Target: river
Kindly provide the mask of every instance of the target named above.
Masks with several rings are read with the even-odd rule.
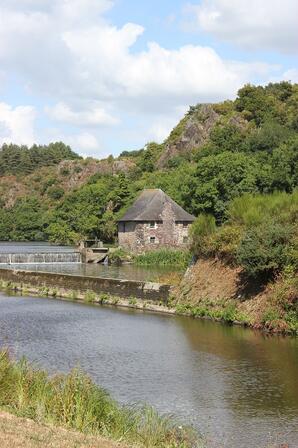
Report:
[[[1,263],[1,255],[5,260],[5,255],[12,253],[16,253],[20,255],[33,254],[49,254],[52,252],[59,255],[64,254],[66,259],[77,250],[74,247],[50,245],[49,243],[40,242],[36,243],[30,242],[25,243],[11,242],[0,242],[0,268],[15,269],[56,273],[77,275],[94,277],[109,278],[143,281],[162,282],[166,282],[169,275],[175,273],[179,276],[182,272],[172,267],[152,267],[138,266],[130,264],[125,264],[121,266],[114,265],[110,266],[102,264],[87,264],[74,262],[40,263],[15,263],[11,264]]]
[[[246,329],[183,317],[174,317],[146,312],[116,309],[53,299],[8,296],[0,293],[0,340],[2,346],[8,346],[16,357],[24,356],[52,372],[61,371],[65,372],[76,366],[80,367],[122,403],[147,402],[157,407],[159,411],[173,414],[186,423],[191,423],[207,437],[210,447],[248,448],[266,448],[278,442],[288,442],[292,448],[298,447],[298,338],[272,337]]]

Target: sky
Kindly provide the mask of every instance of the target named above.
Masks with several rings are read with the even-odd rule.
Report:
[[[0,0],[0,143],[35,144],[47,144],[53,141],[63,141],[83,156],[103,158],[110,154],[117,155],[124,150],[140,149],[150,141],[162,142],[192,104],[208,102],[216,102],[235,98],[238,89],[246,83],[262,84],[284,80],[298,82],[298,28],[296,23],[298,15],[298,0],[153,0],[149,1],[131,0]]]

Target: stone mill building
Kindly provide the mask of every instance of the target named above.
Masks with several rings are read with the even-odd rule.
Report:
[[[186,248],[188,244],[188,239],[189,227],[195,218],[187,212],[160,189],[146,189],[140,195],[135,202],[118,222],[118,232],[119,246],[133,252],[138,253],[163,247],[180,248]]]

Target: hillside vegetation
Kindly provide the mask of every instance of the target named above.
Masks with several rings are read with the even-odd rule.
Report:
[[[297,270],[298,248],[298,195],[298,84],[282,82],[259,86],[247,85],[240,89],[235,101],[191,106],[188,112],[162,144],[151,142],[139,151],[125,151],[115,160],[111,155],[107,160],[81,159],[61,142],[47,147],[20,148],[14,145],[4,146],[0,152],[0,240],[45,240],[65,244],[75,242],[83,237],[96,237],[108,242],[114,242],[116,237],[116,222],[143,188],[161,188],[189,212],[198,217],[192,228],[192,253],[201,259],[215,259],[233,268],[239,268],[246,277],[265,284],[280,277],[295,279]],[[287,307],[293,321],[297,320],[297,288],[291,284],[288,293],[282,293],[285,298],[282,306]]]
[[[150,143],[140,151],[124,151],[116,161],[111,157],[102,162],[90,159],[82,160],[61,142],[44,147],[21,148],[14,145],[4,146],[0,152],[0,214],[1,220],[0,239],[34,240],[42,239],[60,242],[68,242],[84,236],[96,237],[112,241],[116,234],[116,220],[132,202],[142,188],[161,188],[188,211],[197,216],[201,213],[211,214],[219,225],[227,220],[229,205],[232,200],[244,194],[269,194],[279,190],[290,194],[298,185],[298,85],[282,82],[262,87],[248,85],[239,90],[237,100],[211,105],[193,106],[163,144]],[[62,157],[70,162],[61,162]]]

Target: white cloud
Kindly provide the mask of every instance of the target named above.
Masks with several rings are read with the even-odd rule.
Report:
[[[4,143],[13,143],[31,145],[35,142],[34,127],[34,123],[36,115],[34,107],[28,106],[19,106],[14,108],[7,104],[2,102],[0,105],[0,146]]]
[[[179,107],[173,110],[171,114],[163,115],[159,115],[156,113],[152,125],[144,131],[144,138],[146,142],[154,141],[158,143],[162,143],[169,135],[174,126],[176,126],[180,119],[184,116],[188,109],[188,106],[182,106],[184,107]]]
[[[70,144],[75,150],[79,148],[85,155],[89,155],[100,149],[100,145],[96,137],[89,133],[85,132],[80,134],[74,135],[70,137],[65,137],[66,142]]]
[[[110,0],[23,0],[21,7],[18,0],[0,0],[0,62],[2,70],[16,75],[23,80],[29,92],[37,96],[46,103],[56,104],[45,109],[49,117],[56,122],[70,124],[78,127],[81,138],[76,137],[76,149],[84,151],[83,146],[90,151],[97,149],[98,141],[102,141],[101,133],[104,126],[117,124],[117,117],[121,116],[121,122],[141,122],[138,132],[140,142],[144,137],[144,128],[149,129],[148,134],[161,139],[177,118],[177,110],[198,102],[217,101],[232,97],[243,83],[273,76],[275,66],[257,62],[251,63],[230,61],[223,58],[211,48],[198,45],[186,45],[174,50],[167,49],[155,42],[150,42],[143,51],[134,49],[134,45],[145,30],[140,24],[128,23],[118,28],[106,20],[103,13],[114,4]],[[210,2],[202,1],[206,8]],[[92,135],[88,130],[92,125]],[[160,117],[157,123],[156,114]],[[221,3],[214,0],[214,4]]]
[[[154,102],[157,109],[166,101],[167,105],[182,105],[191,98],[216,99],[227,97],[252,76],[260,74],[260,66],[256,64],[234,64],[221,58],[212,48],[192,45],[183,46],[176,50],[167,50],[154,42],[150,43],[145,51],[133,52],[132,47],[144,30],[139,24],[127,23],[120,29],[97,17],[111,3],[103,0],[53,0],[49,9],[33,9],[28,11],[17,8],[4,7],[5,2],[0,0],[0,61],[5,68],[16,71],[25,77],[32,89],[41,91],[72,107],[73,103],[96,101],[120,104],[129,103],[131,107],[145,109]],[[42,4],[39,0],[31,1],[36,5]],[[270,71],[270,66],[266,66],[266,70]],[[98,15],[94,14],[97,7]],[[79,20],[78,16],[85,18]]]
[[[283,79],[287,81],[290,81],[294,83],[298,83],[298,69],[290,69],[286,71],[285,71],[283,75]]]
[[[97,137],[97,136],[90,132],[86,131],[73,133],[71,134],[65,133],[58,128],[52,128],[46,130],[46,141],[62,141],[66,144],[70,145],[75,152],[80,153],[84,157],[94,156],[98,158],[102,158],[109,155],[104,149],[102,144]]]
[[[51,118],[55,120],[68,123],[73,125],[82,127],[87,126],[114,125],[118,123],[118,120],[105,111],[103,108],[97,107],[92,108],[88,110],[75,111],[63,102],[58,102],[55,106],[51,107],[46,107],[46,111]]]
[[[204,31],[214,34],[217,38],[232,42],[247,49],[260,50],[266,49],[279,51],[285,53],[297,53],[298,49],[298,28],[297,24],[298,10],[298,0],[203,0],[198,4],[189,6],[190,12],[195,14],[197,25]]]

